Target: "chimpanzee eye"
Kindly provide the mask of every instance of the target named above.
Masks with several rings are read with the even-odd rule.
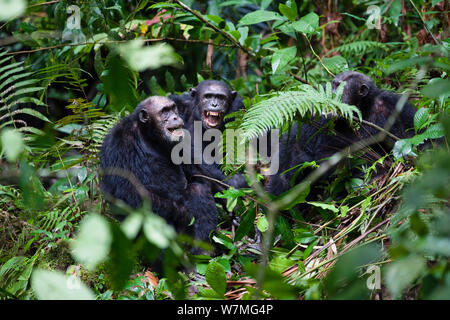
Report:
[[[163,108],[161,111],[161,115],[166,116],[167,116],[167,115],[171,110],[173,108],[167,107]]]

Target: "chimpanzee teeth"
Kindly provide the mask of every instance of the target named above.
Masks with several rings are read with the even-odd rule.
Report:
[[[219,113],[218,112],[208,111],[207,114],[207,116],[219,116]]]

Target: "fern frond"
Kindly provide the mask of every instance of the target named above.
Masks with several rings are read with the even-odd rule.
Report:
[[[257,137],[272,128],[281,128],[284,124],[293,122],[294,118],[298,116],[303,117],[310,115],[326,114],[331,113],[337,114],[352,121],[354,114],[361,118],[361,113],[355,106],[351,106],[339,101],[343,88],[342,84],[338,89],[336,94],[332,92],[330,84],[327,84],[325,89],[319,86],[318,90],[309,85],[302,85],[296,90],[282,92],[278,92],[273,96],[256,104],[244,115],[241,127],[243,131],[243,138],[248,141]]]
[[[0,51],[0,83],[0,129],[10,125],[14,126],[19,125],[24,133],[33,134],[39,134],[39,130],[27,129],[23,129],[28,126],[23,120],[14,119],[14,115],[25,114],[30,115],[47,122],[51,121],[38,111],[30,107],[30,105],[42,106],[46,106],[46,104],[32,96],[38,92],[44,91],[45,87],[35,85],[41,81],[41,79],[33,78],[34,73],[29,70],[29,67],[24,65],[24,62],[13,62],[13,56],[6,56],[7,51]],[[27,104],[26,108],[19,107],[20,104]]]
[[[362,40],[361,41],[357,41],[341,45],[333,49],[336,51],[346,55],[349,54],[363,54],[370,50],[377,48],[385,49],[388,46],[384,43],[374,41]]]
[[[92,124],[92,134],[93,142],[91,146],[91,150],[94,155],[98,153],[105,137],[114,126],[119,122],[122,117],[121,111],[120,113],[104,116]]]
[[[70,104],[65,108],[72,110],[72,114],[65,117],[57,121],[57,127],[61,126],[76,123],[83,122],[89,119],[95,119],[106,114],[89,101],[85,101],[82,97],[77,99],[69,99]]]

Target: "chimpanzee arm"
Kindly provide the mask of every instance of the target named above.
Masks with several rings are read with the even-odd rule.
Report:
[[[185,197],[185,206],[189,215],[195,218],[194,227],[194,238],[206,241],[208,239],[210,232],[216,228],[218,221],[217,210],[215,202],[208,185],[203,183],[191,183],[188,187]]]

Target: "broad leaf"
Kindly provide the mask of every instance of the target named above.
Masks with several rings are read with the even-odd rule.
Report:
[[[211,261],[208,265],[206,269],[205,276],[205,278],[207,282],[215,292],[221,296],[225,295],[226,289],[226,275],[225,271],[221,265],[215,261]]]
[[[312,34],[319,26],[319,16],[313,12],[311,12],[292,24],[293,28],[298,32],[308,35]]]
[[[89,270],[94,270],[97,265],[105,260],[111,248],[112,238],[110,228],[106,219],[99,215],[93,214],[85,217],[81,223],[78,235],[72,244],[72,253],[75,259],[86,266]]]
[[[252,12],[245,15],[239,22],[239,24],[244,25],[249,25],[274,20],[283,20],[283,17],[276,12],[263,10],[259,10]]]
[[[75,276],[67,276],[59,271],[53,271],[38,269],[33,272],[31,280],[31,286],[39,300],[95,300],[95,296],[91,289],[84,284]]]

